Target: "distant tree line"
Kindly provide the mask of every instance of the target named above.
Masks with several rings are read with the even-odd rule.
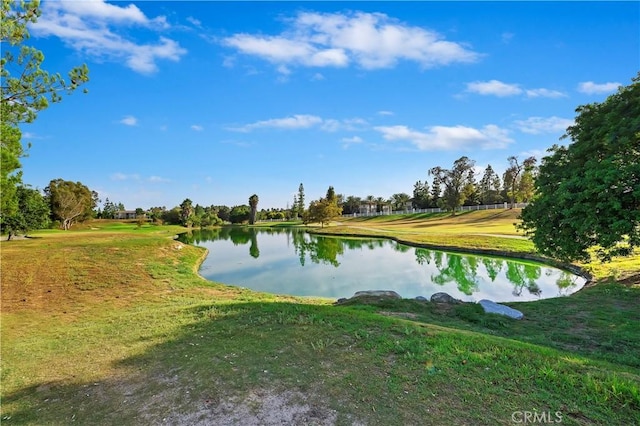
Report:
[[[640,72],[629,86],[621,87],[603,102],[579,106],[574,125],[570,126],[563,137],[572,141],[568,146],[553,145],[539,168],[534,156],[521,160],[514,156],[508,157],[508,167],[500,178],[489,164],[477,183],[474,171],[475,162],[463,155],[448,170],[438,165],[427,170],[432,182],[417,180],[411,196],[405,193],[394,194],[388,199],[371,195],[362,198],[337,194],[331,186],[325,197],[312,201],[306,209],[304,187],[301,183],[290,207],[258,211],[258,195],[249,196],[248,205],[228,206],[201,206],[186,198],[181,205],[168,210],[164,207],[155,207],[148,210],[136,209],[137,216],[157,222],[206,227],[226,223],[252,223],[264,219],[301,219],[306,223],[317,222],[323,225],[338,215],[360,212],[362,208],[378,211],[439,207],[455,213],[459,206],[508,202],[512,208],[516,202],[531,202],[523,211],[521,227],[542,253],[564,260],[589,260],[592,251],[603,261],[613,256],[633,254],[640,244]],[[125,206],[107,200],[100,210],[98,194],[81,183],[55,179],[42,191],[23,183],[20,159],[26,155],[29,145],[23,142],[20,125],[33,122],[38,113],[89,81],[89,71],[86,65],[73,68],[66,79],[59,74],[51,74],[41,68],[45,55],[39,50],[24,43],[29,39],[28,25],[36,23],[41,13],[39,0],[26,1],[3,1],[0,5],[0,38],[3,48],[0,64],[0,222],[0,230],[9,236],[52,225],[68,229],[76,223],[93,217],[112,218]]]

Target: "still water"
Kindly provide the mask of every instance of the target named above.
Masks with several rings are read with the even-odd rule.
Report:
[[[406,299],[421,296],[428,298],[436,292],[446,292],[456,298],[466,301],[489,299],[497,302],[534,300],[568,295],[582,288],[587,280],[571,273],[538,263],[501,258],[452,253],[408,246],[384,239],[346,238],[311,235],[301,229],[291,228],[260,229],[244,227],[226,227],[217,229],[197,231],[181,235],[180,241],[208,248],[209,253],[199,272],[209,280],[248,288],[268,293],[335,298],[350,297],[358,290],[394,290]]]

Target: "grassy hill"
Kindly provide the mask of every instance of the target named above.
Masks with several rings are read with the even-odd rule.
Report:
[[[195,271],[205,251],[171,239],[181,228],[99,223],[78,231],[38,233],[35,238],[1,243],[2,278],[1,321],[2,424],[209,424],[478,425],[511,424],[526,412],[562,417],[562,424],[634,424],[640,409],[640,303],[640,287],[605,281],[569,297],[510,304],[525,313],[525,320],[515,321],[482,313],[475,304],[445,306],[409,300],[333,306],[331,300],[268,295],[204,280]],[[469,235],[475,229],[478,238],[520,241],[506,225],[514,217],[485,217],[483,211],[446,219],[413,217],[350,219],[331,231],[381,233],[419,239],[432,234]]]

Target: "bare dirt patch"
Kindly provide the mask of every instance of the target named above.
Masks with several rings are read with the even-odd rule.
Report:
[[[317,402],[317,398],[312,398],[297,391],[287,391],[281,392],[271,389],[260,388],[252,390],[244,397],[231,397],[225,400],[212,401],[204,400],[199,408],[190,412],[173,412],[162,419],[162,424],[198,426],[212,425],[225,426],[239,425],[246,426],[297,425],[309,425],[324,426],[335,425],[337,418],[337,412]]]

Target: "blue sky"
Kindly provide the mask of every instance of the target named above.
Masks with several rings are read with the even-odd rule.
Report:
[[[30,43],[45,53],[44,69],[63,73],[84,62],[90,67],[89,94],[75,93],[41,113],[35,123],[22,126],[24,140],[33,144],[23,161],[24,181],[42,189],[54,178],[79,181],[114,202],[123,202],[127,208],[179,205],[186,197],[201,205],[244,204],[253,193],[259,194],[261,208],[288,206],[302,181],[308,201],[323,196],[329,184],[344,195],[387,197],[399,192],[411,194],[415,181],[429,179],[427,172],[433,166],[449,167],[463,154],[475,160],[479,172],[489,164],[502,173],[510,155],[541,157],[572,122],[578,105],[602,101],[620,85],[628,85],[640,69],[640,5],[636,2],[296,2],[44,1],[42,18],[31,29]]]

